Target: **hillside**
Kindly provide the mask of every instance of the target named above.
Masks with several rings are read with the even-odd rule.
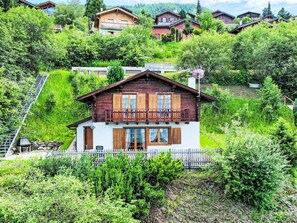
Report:
[[[224,192],[224,186],[217,182],[208,171],[198,170],[192,171],[184,171],[179,179],[172,182],[172,184],[167,187],[164,207],[160,209],[155,209],[146,222],[185,222],[192,223],[235,222],[233,223],[242,222],[248,223],[257,222],[297,222],[297,199],[293,192],[290,196],[279,198],[288,205],[285,205],[277,207],[271,212],[267,211],[263,216],[256,210],[240,202],[237,202],[233,199],[228,197]],[[293,198],[291,201],[289,197]]]

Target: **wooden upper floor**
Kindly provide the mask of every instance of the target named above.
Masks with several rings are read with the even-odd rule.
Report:
[[[160,13],[157,15],[156,16],[156,24],[162,25],[174,23],[178,21],[179,19],[180,21],[180,15],[177,14],[173,12],[169,11],[165,11],[165,12]]]
[[[216,99],[203,93],[202,92],[199,98],[197,90],[169,79],[148,70],[124,80],[95,91],[89,93],[78,98],[77,100],[82,102],[89,103],[92,108],[92,118],[94,122],[117,123],[126,123],[131,122],[142,123],[175,122],[184,122],[199,121],[199,109],[200,103],[207,102],[211,102]]]
[[[116,7],[98,13],[96,14],[95,27],[100,29],[121,30],[127,27],[128,26],[133,25],[138,21],[138,17],[132,13],[133,12],[129,10],[121,7]]]

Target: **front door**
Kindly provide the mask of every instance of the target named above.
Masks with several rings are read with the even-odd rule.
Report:
[[[141,151],[145,150],[146,146],[145,141],[145,129],[143,128],[127,128],[126,131],[126,150],[129,151]]]
[[[93,148],[93,129],[90,127],[84,127],[84,149],[87,150],[92,150]]]

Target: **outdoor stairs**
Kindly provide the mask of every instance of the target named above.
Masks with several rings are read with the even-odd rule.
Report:
[[[0,139],[0,157],[3,157],[10,153],[10,151],[14,144],[24,122],[29,112],[31,107],[35,102],[42,90],[47,80],[48,76],[47,74],[39,74],[36,78],[35,82],[31,87],[25,99],[22,104],[21,112],[19,114],[11,118],[15,118],[21,120],[20,124],[19,124],[18,128],[7,134],[4,138]]]
[[[286,96],[283,96],[284,104],[287,106],[293,111],[293,105],[294,107],[293,103],[294,105],[294,100]]]

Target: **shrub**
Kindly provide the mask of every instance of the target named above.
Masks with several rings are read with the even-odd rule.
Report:
[[[212,88],[206,90],[205,92],[208,94],[209,94],[214,97],[218,100],[216,103],[219,107],[220,109],[220,111],[224,112],[227,108],[226,106],[228,105],[225,103],[231,99],[231,95],[230,95],[229,91],[219,88],[217,84],[213,84],[212,87]]]
[[[244,86],[248,84],[248,76],[246,72],[238,70],[216,70],[208,73],[204,79],[202,79],[202,83],[212,83],[222,85],[242,85]]]
[[[277,143],[278,143],[281,150],[281,153],[286,156],[286,157],[290,163],[291,164],[296,166],[297,164],[297,136],[295,132],[293,133],[290,129],[289,125],[285,121],[284,119],[279,119],[279,120],[274,127],[273,131],[272,132],[272,139]]]
[[[50,93],[47,97],[46,102],[45,100],[46,109],[45,107],[46,111],[47,112],[51,112],[55,105],[56,105],[56,101],[55,96],[53,93]]]
[[[287,163],[285,159],[277,149],[277,145],[270,140],[263,136],[250,134],[238,135],[238,131],[235,131],[235,134],[232,134],[232,139],[228,140],[226,149],[224,152],[224,159],[222,162],[222,172],[225,185],[225,191],[235,198],[243,201],[259,209],[264,209],[272,206],[272,200],[276,192],[280,189],[284,176],[284,170]]]
[[[281,104],[281,93],[278,87],[273,81],[271,77],[266,77],[263,86],[259,91],[260,99],[260,108],[263,112],[264,113],[267,120],[270,121],[274,120],[277,117],[278,113],[279,108],[280,110]]]
[[[297,99],[295,99],[295,102],[293,106],[294,120],[295,126],[297,126]]]
[[[110,84],[115,83],[119,81],[124,79],[124,74],[125,76],[123,68],[118,64],[117,64],[113,66],[112,66],[108,69],[107,76],[109,85]]]

